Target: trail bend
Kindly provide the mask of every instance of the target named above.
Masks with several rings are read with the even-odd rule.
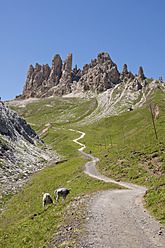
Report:
[[[90,176],[106,182],[111,182],[125,187],[127,189],[119,190],[109,190],[97,193],[93,196],[88,204],[88,217],[86,223],[86,228],[87,234],[85,238],[82,242],[83,246],[81,247],[89,247],[98,248],[102,247],[109,248],[150,248],[165,247],[165,240],[164,227],[152,217],[149,214],[144,208],[142,202],[142,196],[146,193],[146,188],[144,187],[124,182],[118,182],[100,174],[96,169],[95,164],[99,159],[83,151],[86,146],[78,141],[85,136],[84,132],[74,130],[70,128],[70,131],[75,131],[81,134],[81,136],[73,141],[82,147],[78,150],[85,156],[91,158],[91,161],[86,163],[84,172]]]

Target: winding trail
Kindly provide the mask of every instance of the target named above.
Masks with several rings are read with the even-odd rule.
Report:
[[[92,159],[92,161],[86,163],[84,172],[90,176],[106,182],[111,182],[125,187],[127,189],[121,190],[109,190],[97,193],[91,199],[88,206],[88,217],[86,223],[87,236],[83,240],[83,247],[89,247],[98,248],[102,247],[109,248],[150,248],[165,247],[165,242],[164,227],[158,222],[154,220],[144,208],[142,202],[142,197],[146,191],[145,187],[123,182],[118,182],[100,174],[96,169],[95,164],[99,159],[94,157],[90,154],[88,154],[83,151],[86,146],[77,141],[84,137],[85,133],[71,129],[69,131],[75,131],[81,134],[81,136],[73,141],[82,146],[79,150],[83,155]]]

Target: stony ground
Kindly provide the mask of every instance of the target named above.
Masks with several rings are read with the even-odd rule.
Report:
[[[89,231],[85,241],[86,247],[101,247],[124,248],[128,247],[135,248],[143,247],[144,248],[148,248],[165,247],[165,238],[163,226],[159,223],[154,220],[143,208],[141,204],[141,200],[137,196],[137,192],[133,190],[118,190],[112,191],[102,192],[94,196],[91,200],[89,204],[88,211],[90,218],[86,225],[86,230]]]

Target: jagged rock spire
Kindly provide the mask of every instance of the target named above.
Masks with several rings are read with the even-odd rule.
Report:
[[[124,64],[123,67],[123,71],[121,72],[125,75],[126,74],[128,74],[127,65],[128,64]]]
[[[138,77],[141,79],[144,79],[145,78],[142,66],[140,66],[139,69]]]
[[[67,58],[66,58],[62,67],[62,75],[60,80],[60,84],[67,83],[71,83],[72,81],[71,75],[72,65],[72,54],[70,54],[72,53],[68,54]]]
[[[85,64],[82,71],[76,67],[72,70],[72,56],[71,52],[63,62],[59,54],[55,55],[52,60],[52,68],[50,68],[48,64],[40,66],[37,62],[34,68],[31,64],[28,70],[26,82],[24,87],[23,94],[17,97],[17,99],[21,98],[22,99],[33,97],[46,97],[54,95],[60,95],[67,94],[73,91],[78,88],[80,90],[89,90],[94,89],[97,91],[104,91],[114,86],[119,80],[120,74],[118,71],[117,66],[111,59],[108,53],[103,52],[98,54],[96,59],[92,60],[90,64]]]
[[[60,77],[61,73],[62,65],[62,60],[59,54],[57,54],[53,57],[52,62],[52,69],[56,74],[57,75]]]

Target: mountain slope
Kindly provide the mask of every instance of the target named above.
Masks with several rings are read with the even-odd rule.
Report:
[[[1,194],[7,194],[12,191],[12,192],[16,192],[17,188],[22,185],[23,181],[38,170],[44,168],[48,160],[54,159],[58,160],[58,156],[49,152],[44,151],[45,144],[36,133],[24,119],[19,116],[16,112],[10,109],[7,105],[0,101],[0,180],[1,184],[0,188]]]
[[[2,230],[2,238],[4,246],[15,244],[15,247],[43,246],[46,242],[48,245],[50,240],[56,240],[58,233],[63,233],[66,243],[60,239],[58,244],[74,245],[77,241],[77,237],[81,234],[81,227],[73,229],[70,223],[74,219],[83,221],[85,217],[78,213],[78,208],[82,214],[82,206],[80,203],[84,198],[84,194],[90,194],[99,190],[111,188],[113,186],[88,177],[83,173],[86,160],[77,152],[79,146],[73,143],[73,139],[78,138],[79,134],[68,130],[73,129],[86,132],[85,136],[80,142],[87,146],[85,151],[100,159],[97,168],[101,174],[119,180],[133,182],[137,184],[148,186],[148,190],[144,200],[145,205],[157,219],[163,223],[165,222],[164,204],[165,196],[165,177],[164,173],[165,155],[165,140],[164,136],[165,128],[165,102],[164,87],[162,83],[147,79],[142,79],[140,86],[138,83],[132,85],[132,81],[124,81],[103,93],[99,93],[92,91],[73,93],[64,97],[56,97],[21,100],[7,103],[16,111],[25,118],[27,122],[31,124],[36,132],[40,133],[42,138],[47,145],[51,146],[53,150],[58,152],[66,161],[62,161],[58,164],[54,163],[49,167],[35,174],[23,190],[8,202],[8,209],[4,212],[2,220],[3,225]],[[42,192],[48,192],[53,196],[54,189],[63,186],[72,188],[71,193],[66,200],[66,202],[62,202],[48,206],[47,210],[42,208]],[[155,137],[149,105],[152,106],[158,138],[158,141]],[[126,111],[131,107],[133,111]]]
[[[91,91],[84,93],[78,93],[74,92],[63,97],[69,98],[67,97],[91,98],[96,98],[98,103],[97,108],[89,115],[83,119],[80,123],[80,125],[87,125],[91,123],[93,123],[104,118],[110,117],[121,114],[121,113],[135,109],[137,109],[142,106],[146,103],[147,99],[151,98],[152,94],[153,93],[155,89],[161,89],[159,90],[165,92],[165,89],[163,84],[155,80],[146,79],[142,81],[143,86],[140,90],[135,90],[132,86],[132,81],[120,82],[122,83],[118,84],[114,87],[105,91],[105,92],[98,94],[97,92],[93,93]]]

